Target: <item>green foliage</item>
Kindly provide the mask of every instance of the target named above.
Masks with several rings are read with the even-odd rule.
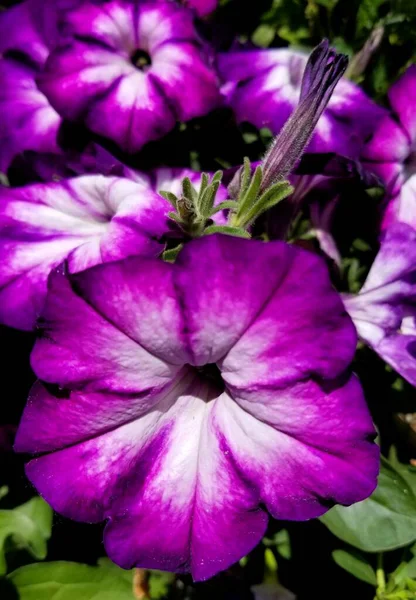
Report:
[[[369,561],[362,555],[354,551],[348,552],[344,550],[337,550],[332,553],[333,559],[337,564],[355,577],[375,587],[377,583],[376,573]]]
[[[12,510],[0,510],[0,575],[6,573],[6,559],[5,554],[8,549],[25,549],[35,558],[39,560],[45,559],[47,554],[47,540],[51,537],[52,521],[52,510],[46,502],[39,497],[35,497],[26,503]]]
[[[110,560],[104,558],[98,560],[98,565],[94,566],[64,561],[34,564],[19,568],[7,577],[18,591],[20,600],[133,600],[139,597],[136,591],[135,570],[124,570],[113,564]],[[170,587],[174,579],[174,574],[157,571],[150,571],[146,576],[148,583],[148,594],[151,600],[160,600],[167,596]]]
[[[383,458],[382,464],[377,488],[370,498],[349,507],[336,506],[320,519],[330,530],[333,534],[349,544],[361,550],[369,552],[383,552],[405,546],[416,540],[416,497],[414,489],[400,473],[397,468]]]
[[[97,566],[89,566],[81,564],[68,562],[54,562],[29,565],[18,569],[9,575],[9,579],[17,589],[21,600],[133,600],[133,571],[125,571],[115,566],[107,559],[100,559]]]

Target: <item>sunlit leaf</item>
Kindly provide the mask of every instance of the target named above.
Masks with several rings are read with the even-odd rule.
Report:
[[[411,487],[394,466],[383,458],[378,487],[370,498],[349,507],[336,506],[320,519],[329,528],[332,533],[344,541],[364,551],[373,552],[382,552],[405,546],[416,540],[416,496]]]
[[[17,549],[25,549],[35,558],[39,560],[46,558],[47,550],[47,540],[50,538],[52,525],[52,509],[44,500],[39,497],[35,497],[28,502],[12,510],[0,510],[0,574],[6,573],[6,559],[5,555],[7,546]]]

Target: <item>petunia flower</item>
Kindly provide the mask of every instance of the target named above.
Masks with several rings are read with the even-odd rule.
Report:
[[[57,39],[57,19],[58,3],[66,0],[56,0],[48,4],[43,0],[28,0],[0,13],[0,101],[0,171],[6,172],[14,158],[22,152],[28,150],[44,153],[56,153],[60,151],[58,140],[62,119],[50,105],[47,99],[37,86],[36,79]]]
[[[377,352],[387,363],[412,384],[416,386],[416,233],[413,228],[404,223],[395,223],[388,228],[384,234],[379,251],[359,295],[344,295],[345,307],[353,320],[360,338]]]
[[[383,219],[383,228],[388,227],[391,223],[399,221],[407,223],[416,229],[416,108],[414,99],[416,95],[416,65],[411,65],[398,81],[392,85],[388,93],[391,110],[379,123],[371,139],[363,151],[363,159],[366,165],[382,179],[386,186],[386,193],[387,207]]]
[[[283,125],[292,113],[300,98],[303,76],[308,56],[302,52],[289,49],[256,50],[232,50],[218,55],[218,68],[224,84],[223,93],[234,112],[238,122],[248,122],[259,128],[267,127],[275,134],[279,133]],[[384,111],[373,102],[358,86],[344,78],[340,80],[326,108],[318,122],[315,131],[308,148],[308,152],[336,152],[342,155],[357,158],[366,138],[370,135]]]
[[[173,223],[167,216],[172,207],[165,199],[153,190],[165,190],[178,193],[182,179],[187,176],[198,186],[201,175],[186,169],[160,169],[148,174],[126,169],[124,174],[132,178],[95,175],[86,175],[58,182],[34,184],[20,188],[0,188],[0,322],[19,329],[32,329],[42,308],[46,291],[47,278],[51,270],[67,258],[70,272],[81,270],[103,261],[113,260],[134,254],[157,255],[162,252],[167,238],[178,234]],[[218,201],[224,198],[226,192],[223,187],[218,195]],[[221,213],[217,213],[215,220],[221,224],[223,218]]]
[[[348,372],[356,347],[356,331],[329,279],[325,264],[319,257],[286,243],[245,240],[216,234],[192,241],[184,247],[174,265],[154,258],[133,257],[72,274],[62,266],[51,275],[45,309],[41,321],[41,334],[32,353],[32,367],[43,383],[35,384],[17,433],[16,450],[37,455],[27,466],[28,478],[56,511],[72,519],[90,522],[108,521],[104,536],[105,549],[112,560],[123,567],[139,567],[191,573],[195,580],[207,579],[247,554],[264,536],[269,514],[278,519],[303,520],[319,516],[335,503],[348,505],[366,498],[375,487],[378,468],[378,448],[372,441],[375,432],[358,381]]]
[[[82,121],[95,133],[114,142],[126,152],[135,153],[149,141],[158,139],[171,130],[177,121],[185,121],[205,115],[219,104],[220,98],[216,76],[206,58],[203,45],[195,29],[193,12],[169,0],[113,0],[103,3],[83,2],[72,10],[66,11],[62,23],[62,43],[50,54],[44,70],[38,79],[38,85],[59,114],[70,121]]]

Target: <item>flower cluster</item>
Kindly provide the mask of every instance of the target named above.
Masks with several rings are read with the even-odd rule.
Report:
[[[104,537],[106,552],[116,564],[189,573],[197,580],[207,579],[248,554],[264,535],[269,518],[304,521],[324,514],[334,504],[349,505],[369,497],[376,485],[379,463],[374,427],[358,378],[351,372],[358,336],[406,379],[416,386],[416,107],[406,100],[416,93],[416,71],[413,65],[390,90],[391,111],[375,104],[359,87],[344,76],[348,60],[323,42],[308,56],[290,49],[265,50],[238,48],[220,52],[203,36],[199,20],[215,11],[216,1],[136,0],[27,0],[0,14],[0,169],[9,180],[0,189],[0,322],[9,327],[38,333],[30,361],[38,380],[31,392],[16,435],[15,450],[33,455],[26,468],[29,480],[56,511],[76,521],[107,522]],[[201,173],[187,165],[147,167],[146,152],[171,131],[202,120],[215,110],[230,111],[235,121],[269,128],[276,136],[259,165],[245,161],[222,173]],[[330,269],[343,267],[332,222],[344,194],[385,185],[380,249],[361,292],[341,294],[334,288]],[[321,248],[302,249],[301,216],[310,222],[309,236],[317,239]],[[25,185],[15,185],[13,174],[20,169]]]

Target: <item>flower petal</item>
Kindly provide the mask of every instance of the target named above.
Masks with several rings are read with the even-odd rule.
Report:
[[[45,97],[37,88],[35,82],[37,71],[31,66],[10,58],[3,58],[0,63],[0,109],[2,116],[0,127],[0,170],[4,172],[8,169],[14,157],[25,150],[56,153],[60,152],[57,141],[58,133],[62,119],[50,105]]]
[[[343,307],[339,296],[332,288],[326,266],[320,257],[292,246],[285,246],[286,256],[281,252],[279,260],[275,254],[276,266],[264,264],[256,266],[257,273],[274,284],[267,295],[262,295],[262,302],[230,351],[221,363],[222,374],[226,383],[234,387],[246,389],[252,386],[272,385],[280,386],[315,375],[331,379],[342,373],[351,361],[356,349],[356,336],[353,325]],[[283,267],[284,271],[278,280],[277,271]]]
[[[258,506],[258,495],[245,480],[223,450],[214,412],[222,397],[215,399],[217,392],[204,382],[195,380],[195,375],[182,378],[171,393],[166,394],[151,412],[129,423],[78,444],[32,460],[27,467],[27,475],[55,510],[74,519],[94,521],[110,518],[105,533],[105,545],[110,558],[124,567],[139,565],[145,568],[158,568],[181,572],[192,572],[194,579],[205,579],[230,565],[252,549],[266,531],[267,515]],[[78,416],[67,413],[71,423]]]
[[[412,143],[416,140],[416,111],[413,100],[416,95],[416,65],[412,64],[407,70],[391,88],[388,93],[389,100],[391,105]]]
[[[37,341],[32,354],[32,366],[36,374],[45,381],[76,389],[96,391],[110,391],[114,393],[147,393],[154,388],[164,387],[178,371],[181,365],[169,364],[152,353],[141,344],[138,339],[132,339],[129,334],[118,327],[118,316],[107,318],[105,314],[101,314],[74,291],[82,280],[82,274],[71,281],[61,268],[50,275],[49,290],[42,319],[43,336]],[[150,267],[146,269],[144,260],[140,274],[132,282],[143,282],[140,296],[131,307],[115,285],[104,292],[115,301],[118,296],[120,303],[118,309],[121,319],[131,317],[131,311],[142,300],[150,303],[142,308],[144,322],[139,325],[139,331],[148,331],[157,325],[162,315],[162,332],[169,330],[171,339],[175,341],[180,319],[176,306],[162,290],[171,284],[171,271],[168,265],[160,261],[151,261],[151,276],[148,275]],[[137,261],[126,261],[127,269],[137,266]],[[160,343],[160,338],[156,338],[154,345]]]
[[[379,123],[372,137],[366,146],[363,152],[363,156],[365,160],[369,160],[377,162],[403,162],[408,155],[410,148],[409,138],[399,123],[390,116],[385,116]]]
[[[2,255],[0,270],[0,320],[8,325],[24,329],[31,329],[43,306],[49,272],[69,255],[69,270],[74,272],[104,261],[117,259],[134,254],[157,255],[163,247],[158,241],[168,230],[166,215],[168,208],[166,201],[141,185],[126,179],[97,176],[84,176],[60,183],[38,184],[21,188],[1,188],[0,193],[0,248]]]

